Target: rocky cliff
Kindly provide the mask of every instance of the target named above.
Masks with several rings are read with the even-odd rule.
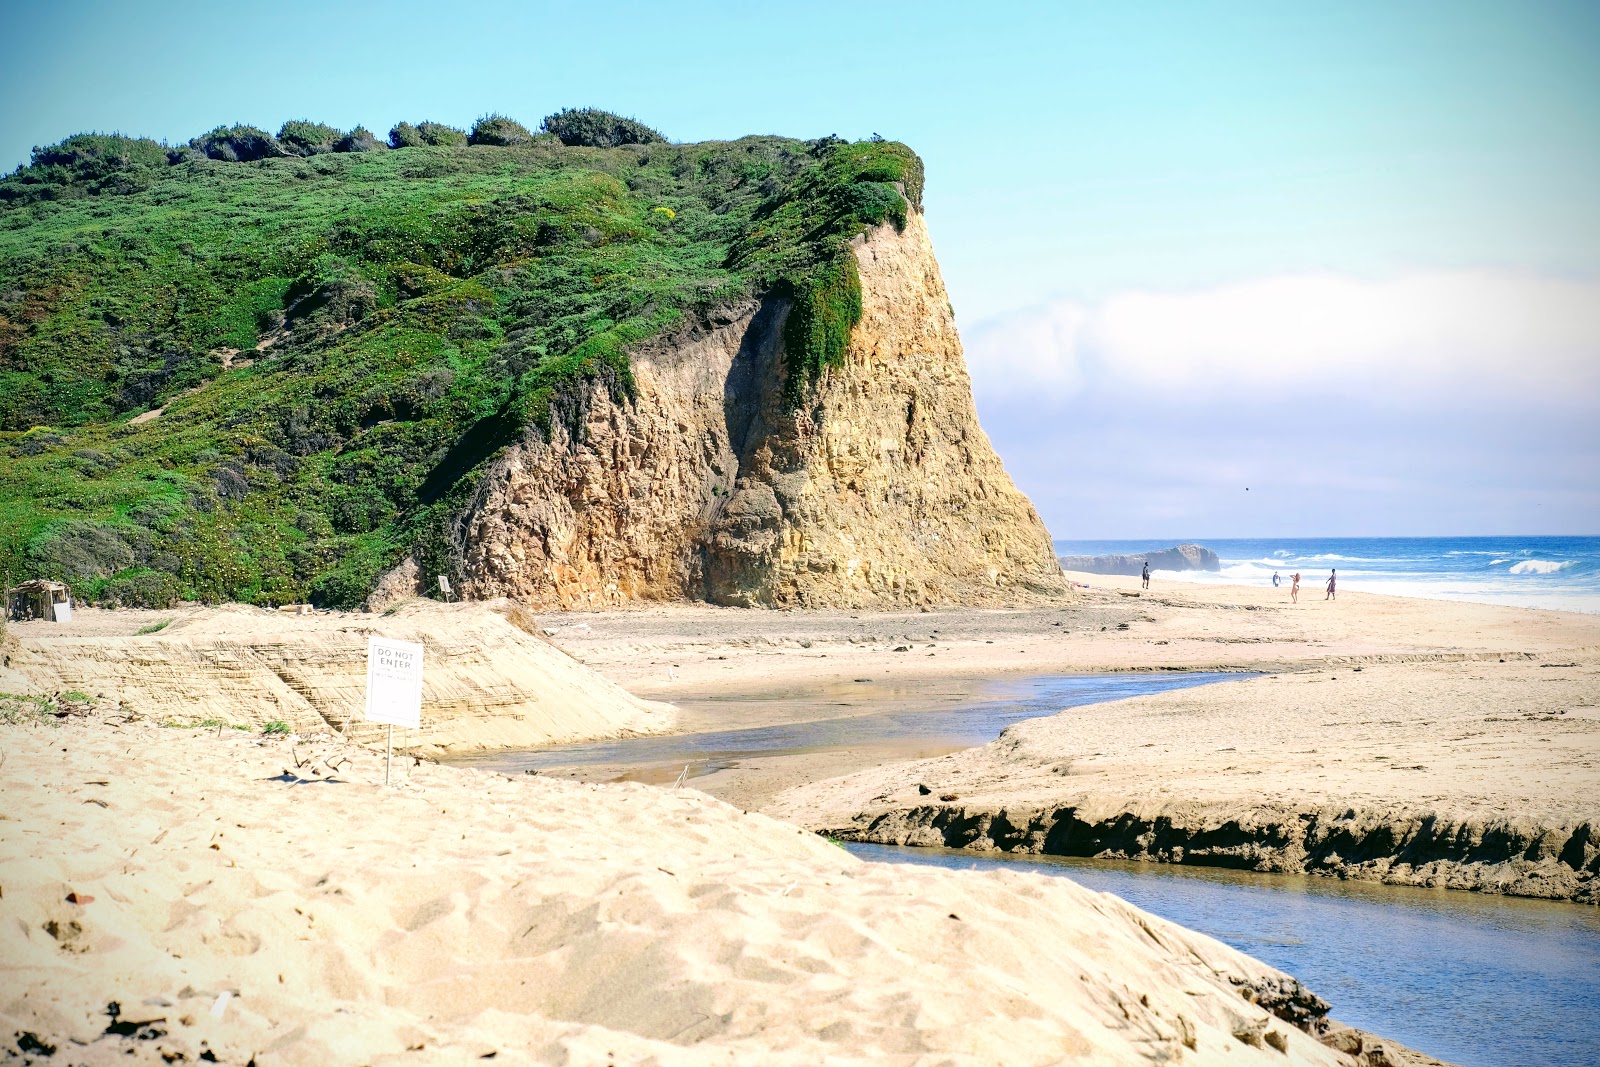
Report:
[[[547,607],[597,607],[637,600],[692,598],[736,606],[845,606],[972,602],[1061,589],[1048,534],[1029,501],[1015,488],[979,425],[953,316],[922,217],[912,211],[902,232],[883,224],[854,242],[864,306],[841,367],[829,368],[799,406],[785,402],[783,326],[790,305],[780,296],[727,309],[716,318],[632,353],[634,396],[620,396],[599,381],[581,386],[548,431],[533,427],[491,466],[457,527],[463,592],[474,599],[506,595]],[[409,561],[386,577],[373,603],[417,590],[431,579]]]

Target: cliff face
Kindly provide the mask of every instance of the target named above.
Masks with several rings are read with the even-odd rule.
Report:
[[[830,369],[797,411],[783,403],[782,327],[789,306],[778,298],[726,311],[721,320],[633,354],[636,396],[618,401],[598,382],[573,398],[575,417],[556,421],[548,437],[534,429],[491,467],[461,523],[462,591],[469,597],[511,596],[549,607],[598,607],[633,600],[692,598],[733,605],[854,606],[979,601],[1062,587],[1047,532],[1028,500],[1014,487],[979,425],[952,313],[921,215],[913,211],[902,234],[886,224],[855,243],[865,311],[841,367]],[[374,602],[415,589],[415,567],[401,568],[387,579]]]

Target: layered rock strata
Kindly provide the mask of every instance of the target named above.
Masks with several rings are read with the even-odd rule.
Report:
[[[983,810],[951,803],[923,804],[884,812],[851,824],[821,828],[832,837],[878,843],[1191,864],[1278,873],[1308,873],[1402,885],[1455,889],[1600,904],[1600,840],[1592,824],[1548,825],[1517,819],[1454,819],[1424,810],[1301,808],[1291,806],[1151,805],[1097,799],[1080,805],[1039,810]]]
[[[591,608],[633,601],[689,598],[745,606],[876,606],[979,602],[1063,588],[1047,532],[1028,500],[1015,488],[978,423],[953,316],[921,215],[913,212],[903,233],[885,225],[855,243],[865,306],[842,367],[829,369],[798,409],[785,402],[782,335],[788,304],[776,297],[725,310],[719,318],[632,353],[634,397],[620,397],[600,381],[584,386],[546,433],[535,428],[494,462],[459,527],[463,589],[471,597],[511,596],[542,607]],[[401,571],[378,598],[410,590],[410,572]]]

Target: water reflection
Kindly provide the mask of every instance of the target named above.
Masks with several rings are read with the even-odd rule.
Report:
[[[1305,876],[1263,875],[1219,869],[1050,857],[990,857],[962,851],[851,844],[849,850],[863,859],[927,864],[960,869],[1020,868],[1069,877],[1088,888],[1115,894],[1148,911],[1214,937],[1299,978],[1333,1005],[1334,1017],[1465,1067],[1503,1067],[1514,1064],[1565,1067],[1600,1064],[1600,909],[1447,890],[1427,890]]]

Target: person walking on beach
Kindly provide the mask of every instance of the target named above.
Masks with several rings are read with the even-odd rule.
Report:
[[[1336,569],[1332,569],[1326,584],[1326,593],[1325,600],[1336,600]]]
[[[1291,601],[1297,603],[1301,575],[1296,571],[1291,577]]]
[[[1276,570],[1272,576],[1272,584],[1274,588],[1280,587],[1280,575]]]
[[[1142,573],[1142,588],[1148,590],[1150,581],[1150,571],[1147,559],[1143,564]]]

